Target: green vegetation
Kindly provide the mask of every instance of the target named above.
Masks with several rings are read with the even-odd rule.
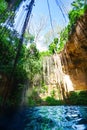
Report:
[[[19,34],[16,31],[9,28],[4,25],[3,27],[3,24],[7,19],[9,17],[13,18],[9,21],[9,24],[14,22],[14,12],[9,10],[10,5],[13,6],[15,6],[14,9],[15,10],[21,1],[22,0],[19,0],[15,3],[11,3],[11,1],[7,0],[8,1],[2,0],[0,2],[0,78],[0,87],[3,89],[0,89],[0,106],[2,106],[4,104],[8,106],[15,106],[20,104],[21,100],[21,95],[24,88],[24,84],[28,79],[31,85],[31,86],[35,83],[34,78],[35,75],[40,73],[41,71],[41,64],[39,52],[37,49],[35,44],[33,44],[34,38],[35,37],[31,35],[27,36],[27,33],[24,40],[25,41],[27,45],[27,41],[31,41],[29,42],[32,43],[28,49],[24,43],[21,48],[19,54],[18,51],[19,45],[21,41],[20,40]],[[18,57],[18,61],[15,60],[17,60],[16,58]],[[15,63],[15,61],[16,62],[16,66]],[[11,5],[14,4],[16,5]],[[3,16],[4,14],[4,18]],[[18,56],[17,55],[18,52]]]
[[[52,90],[50,94],[52,96],[47,96],[46,99],[42,99],[38,96],[40,91],[41,95],[47,93],[49,87],[45,84],[41,82],[43,82],[41,78],[42,72],[42,60],[45,56],[49,56],[60,52],[64,47],[68,39],[70,31],[71,32],[76,25],[76,21],[83,15],[87,8],[87,4],[85,6],[83,0],[75,0],[72,4],[73,8],[72,9],[69,13],[69,22],[68,26],[63,29],[60,34],[60,38],[54,38],[52,43],[48,46],[48,51],[43,52],[39,52],[34,42],[34,38],[36,38],[31,34],[25,33],[24,38],[24,43],[21,48],[18,56],[18,60],[14,72],[14,66],[19,46],[20,42],[20,39],[18,33],[14,30],[9,29],[9,28],[4,26],[3,23],[7,20],[8,16],[10,17],[11,15],[12,19],[10,22],[14,23],[13,22],[13,18],[15,14],[14,11],[7,11],[8,8],[10,3],[9,0],[1,0],[0,3],[0,87],[2,88],[0,91],[0,105],[2,105],[3,101],[3,100],[7,95],[6,105],[11,106],[11,105],[15,106],[19,104],[20,104],[22,91],[24,89],[24,85],[27,80],[29,81],[29,85],[34,88],[31,96],[29,97],[28,98],[28,102],[30,106],[41,105],[39,104],[56,105],[61,105],[66,103],[64,101],[55,99],[55,90]],[[69,94],[69,98],[67,100],[69,103],[74,105],[78,104],[83,105],[87,105],[87,92],[81,91],[83,92],[72,92]],[[15,7],[16,9],[21,1],[21,0],[20,0],[15,3]],[[30,46],[27,48],[26,44],[30,43]]]
[[[0,23],[6,20],[6,19],[8,15],[8,13],[6,11],[8,5],[6,1],[4,0],[0,0]],[[4,18],[3,16],[4,13]]]
[[[6,10],[7,6],[7,4],[5,0],[0,0],[0,15]]]
[[[54,38],[54,39],[52,43],[51,42],[48,48],[48,51],[46,52],[40,53],[45,56],[47,55],[47,56],[51,55],[55,53],[58,53],[64,49],[64,46],[68,40],[69,36],[71,32],[76,31],[74,29],[77,21],[85,12],[87,9],[87,4],[86,6],[83,0],[74,0],[72,4],[72,10],[68,13],[69,21],[68,25],[62,30],[60,34],[60,38],[58,39],[59,38]]]
[[[68,15],[69,17],[69,25],[68,23],[67,27],[64,27],[66,28],[62,30],[60,34],[60,39],[58,45],[58,52],[60,52],[64,47],[64,46],[68,40],[69,35],[73,30],[76,31],[74,29],[77,21],[85,12],[87,9],[87,5],[85,5],[83,0],[74,0],[72,4],[70,5],[72,5],[72,9],[69,13]]]
[[[40,52],[41,59],[45,57],[46,56],[51,56],[50,52],[49,54],[49,49],[48,51],[44,51]]]
[[[56,105],[64,105],[65,104],[63,100],[58,100],[52,97],[48,96],[45,100],[46,101],[48,105],[53,105],[51,106]]]
[[[47,93],[48,89],[48,87],[49,86],[42,84],[40,89],[40,93],[44,93],[42,94]]]
[[[35,43],[32,43],[28,49],[26,49],[25,60],[25,62],[24,67],[28,75],[28,78],[30,82],[30,83],[32,87],[35,83],[36,86],[40,84],[39,81],[40,83],[39,76],[41,74],[42,64],[41,63],[39,51],[37,49]]]
[[[55,98],[55,90],[52,90],[51,93],[51,97],[54,98]]]
[[[68,99],[70,105],[87,105],[87,91],[76,91],[78,92],[73,91],[71,92],[70,93]]]
[[[37,95],[39,95],[38,90],[39,89],[35,89],[34,87],[34,89],[31,96],[28,98],[28,104],[29,106],[33,106],[37,105],[35,106],[40,105],[38,106],[43,105],[53,105],[51,106],[56,105],[87,105],[87,91],[71,91],[69,94],[67,99],[65,99],[65,101],[57,99],[55,99],[55,93],[54,89],[51,93],[51,96],[47,96],[44,100],[42,97],[42,99]]]
[[[69,34],[72,33],[70,32],[74,30],[77,20],[84,14],[87,9],[87,5],[85,4],[83,0],[74,0],[72,4],[72,9],[69,13],[68,15],[69,17],[69,24],[66,26],[68,27],[66,27],[62,30],[60,34],[60,38],[57,43],[58,44],[55,44],[55,40],[54,38],[54,42],[52,42],[49,46],[49,51],[51,54],[55,54],[53,53],[58,52],[59,53],[62,49],[63,51],[64,46],[68,40]]]
[[[57,48],[58,52],[59,52],[63,50],[64,48],[64,46],[68,40],[68,26],[66,27],[61,31],[60,35],[60,39],[58,45],[58,50]]]
[[[40,106],[42,101],[40,97],[38,96],[40,91],[40,89],[39,88],[35,86],[32,90],[32,92],[30,96],[29,94],[27,105],[30,106]]]
[[[20,55],[19,56],[19,60],[16,67],[14,74],[12,73],[15,59],[17,53],[19,41],[18,35],[16,31],[14,30],[12,30],[4,26],[3,25],[3,24],[7,19],[9,16],[13,17],[14,13],[13,11],[9,11],[8,8],[8,4],[5,0],[1,0],[0,3],[0,77],[1,75],[0,82],[0,88],[3,88],[1,89],[0,90],[0,106],[5,102],[5,104],[8,106],[19,104],[20,100],[21,100],[20,95],[21,92],[23,87],[20,87],[20,83],[23,86],[25,80],[27,76],[25,70],[23,69],[24,61],[23,63],[24,59],[25,47],[24,44],[21,49]],[[10,98],[7,98],[7,100],[6,97],[8,97]],[[6,100],[6,103],[5,100],[6,99]]]
[[[56,53],[57,51],[58,39],[59,38],[54,38],[53,42],[49,45],[49,53],[52,54]]]
[[[21,95],[25,81],[28,79],[31,85],[31,86],[38,84],[38,82],[36,78],[35,80],[35,75],[38,74],[38,76],[41,72],[41,62],[39,52],[36,47],[36,45],[32,43],[29,48],[25,48],[27,47],[24,45],[22,46],[19,57],[18,61],[13,77],[14,78],[13,80],[12,87],[14,91],[12,91],[9,99],[8,99],[6,104],[11,105],[15,105],[19,104],[19,103],[21,100]],[[12,74],[14,63],[17,51],[19,40],[17,37],[16,33],[14,37],[13,31],[12,33],[10,30],[6,29],[7,33],[6,36],[4,32],[3,37],[4,38],[0,39],[0,62],[1,60],[0,65],[0,74],[2,75],[4,74],[7,78],[8,79],[7,81],[9,82],[9,79]],[[2,81],[4,77],[2,77],[2,79],[0,80],[2,83]]]
[[[72,4],[73,9],[69,12],[69,22],[68,26],[69,32],[73,29],[78,19],[84,14],[87,9],[87,4],[86,6],[83,0],[75,0]]]

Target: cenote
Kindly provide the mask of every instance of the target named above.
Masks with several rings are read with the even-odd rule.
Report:
[[[87,130],[87,1],[85,0],[0,0],[0,130]]]
[[[0,118],[0,130],[87,130],[87,106],[42,106],[40,107],[28,107],[22,108],[18,111],[13,114],[13,113],[8,116],[9,115],[1,117]]]

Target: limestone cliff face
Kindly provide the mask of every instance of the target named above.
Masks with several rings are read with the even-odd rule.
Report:
[[[43,66],[42,75],[39,76],[39,78],[35,78],[34,83],[35,84],[39,83],[39,81],[43,81],[43,82],[45,86],[41,86],[42,84],[37,88],[38,96],[42,99],[46,98],[48,96],[54,97],[56,99],[66,99],[67,96],[70,91],[79,90],[87,90],[87,14],[86,14],[80,18],[77,22],[75,26],[74,30],[72,30],[70,36],[69,34],[69,39],[64,48],[62,52],[59,53],[61,54],[55,54],[51,56],[47,56],[43,58]],[[27,91],[30,97],[32,95],[32,92],[33,90],[29,88],[29,92]],[[29,93],[30,91],[31,93]],[[39,80],[36,80],[37,79]]]
[[[72,80],[74,90],[82,90],[87,89],[87,14],[86,12],[84,16],[83,16],[77,21],[74,32],[72,30],[72,33],[71,33],[68,41],[65,46],[64,50],[61,52],[62,60],[62,65],[64,69],[64,73],[68,74],[70,76],[71,82]]]
[[[56,91],[57,87],[58,88],[60,92],[63,97],[60,98],[64,98],[66,95],[67,97],[66,92],[77,90],[87,90],[87,13],[85,13],[85,15],[80,18],[77,22],[75,26],[74,30],[72,30],[68,41],[65,46],[63,51],[58,54],[54,54],[53,56],[49,57],[45,57],[43,61],[43,78],[46,84],[49,85],[50,89],[52,89],[52,88]]]
[[[65,83],[64,78],[65,75],[62,70],[61,58],[60,55],[56,54],[53,54],[55,55],[45,57],[43,60],[43,82],[48,86],[48,90],[46,96],[51,96],[53,91],[53,93],[56,93],[54,94],[55,98],[59,99],[63,99],[64,98],[63,95],[65,96],[63,89],[65,87]]]

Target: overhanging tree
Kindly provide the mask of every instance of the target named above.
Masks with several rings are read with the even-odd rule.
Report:
[[[11,82],[13,80],[14,74],[16,67],[17,64],[19,59],[21,48],[23,43],[24,35],[26,28],[28,24],[28,23],[31,13],[34,3],[35,0],[31,0],[29,4],[27,13],[26,17],[22,30],[21,35],[19,41],[19,43],[16,56],[13,64],[13,68],[11,72],[11,74],[7,83],[6,86],[8,88],[5,92],[3,98],[3,105],[5,105],[6,101],[6,100],[9,96],[9,94],[10,94],[12,89],[10,88],[12,87]]]

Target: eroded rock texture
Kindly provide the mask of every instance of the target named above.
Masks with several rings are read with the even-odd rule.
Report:
[[[77,22],[74,28],[74,30],[72,30],[68,41],[65,46],[63,51],[58,54],[54,54],[53,56],[49,57],[45,57],[44,61],[43,62],[43,78],[46,84],[49,85],[50,88],[56,90],[58,86],[58,88],[60,92],[63,97],[60,98],[62,98],[67,97],[66,92],[68,92],[76,90],[87,90],[87,13],[85,13],[85,15],[80,18]]]
[[[70,35],[69,40],[65,46],[65,47],[62,53],[61,52],[62,58],[62,62],[64,70],[64,72],[70,76],[71,82],[72,80],[74,90],[82,90],[87,89],[87,13],[85,13],[85,15],[80,18],[77,22],[75,28],[75,29]]]

